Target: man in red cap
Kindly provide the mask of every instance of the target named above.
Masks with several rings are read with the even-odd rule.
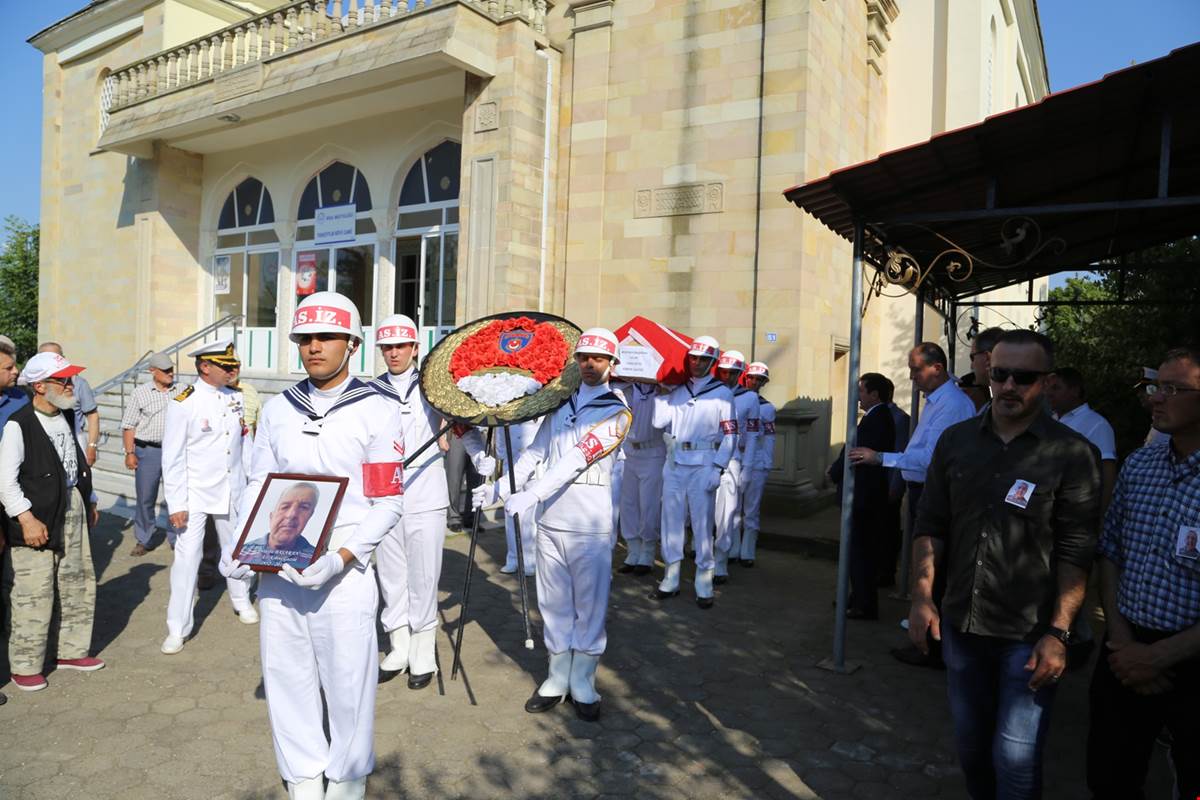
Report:
[[[3,584],[11,615],[9,658],[13,684],[25,691],[40,691],[48,686],[43,671],[47,641],[56,599],[59,609],[57,669],[92,671],[105,667],[101,660],[90,656],[96,585],[87,529],[99,518],[95,504],[91,502],[91,473],[75,435],[73,377],[83,370],[58,354],[45,352],[30,358],[17,381],[28,388],[32,401],[15,412],[5,424],[0,443],[0,502],[4,507],[7,543],[12,551],[4,566]]]

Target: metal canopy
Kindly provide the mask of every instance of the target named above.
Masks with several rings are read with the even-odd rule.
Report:
[[[784,196],[851,242],[856,220],[864,225],[863,259],[879,271],[876,280],[922,290],[931,302],[952,304],[969,296],[1065,270],[1087,269],[1092,264],[1200,232],[1200,74],[1200,43],[1178,49],[1162,58],[1115,72],[1096,82],[1050,95],[1038,103],[1000,114],[787,190]]]

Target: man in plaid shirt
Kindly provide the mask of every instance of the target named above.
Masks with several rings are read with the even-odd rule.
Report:
[[[1088,783],[1094,798],[1140,798],[1155,739],[1164,726],[1171,732],[1178,797],[1200,797],[1200,621],[1200,553],[1188,545],[1200,529],[1200,349],[1170,350],[1158,373],[1157,383],[1147,385],[1154,429],[1168,435],[1134,452],[1127,460],[1117,480],[1099,546],[1103,602],[1107,625],[1107,644],[1097,664],[1091,690],[1091,723],[1088,746]]]

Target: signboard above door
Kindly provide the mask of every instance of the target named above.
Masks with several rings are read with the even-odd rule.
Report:
[[[315,210],[315,244],[319,246],[339,244],[353,242],[356,235],[356,206],[352,204],[322,207]]]

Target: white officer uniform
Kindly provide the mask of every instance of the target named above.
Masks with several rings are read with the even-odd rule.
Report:
[[[404,517],[377,548],[376,558],[383,603],[381,623],[391,640],[391,652],[381,666],[386,671],[402,671],[407,668],[412,675],[431,675],[436,672],[437,596],[446,530],[446,510],[450,504],[443,451],[436,443],[426,448],[404,472]],[[419,372],[413,364],[402,374],[383,373],[369,384],[396,405],[401,416],[403,455],[414,453],[429,441],[442,426],[442,417],[427,404],[419,390]],[[416,342],[416,327],[409,318],[399,315],[383,320],[376,332],[376,344]]]
[[[223,548],[232,548],[238,538],[237,521],[246,480],[245,467],[250,445],[246,440],[241,393],[226,386],[215,387],[199,379],[167,405],[162,446],[164,495],[170,513],[188,512],[186,529],[177,537],[170,574],[170,592],[167,609],[168,638],[163,644],[163,653],[177,653],[193,629],[193,606],[207,518],[212,517]],[[251,578],[226,580],[232,605],[243,622],[255,623],[258,619],[250,600]],[[204,346],[187,355],[229,366],[237,365],[231,340],[222,340]]]
[[[378,594],[371,554],[400,519],[403,505],[399,406],[356,378],[347,378],[338,386],[322,392],[304,380],[268,401],[262,410],[254,443],[250,481],[243,503],[243,514],[248,516],[268,474],[276,472],[345,477],[349,479],[326,549],[330,555],[346,548],[355,560],[314,591],[275,574],[262,573],[259,590],[261,660],[268,713],[279,771],[294,798],[361,798],[374,763],[373,731],[378,659],[376,620]],[[338,329],[358,337],[358,311],[348,299],[331,291],[312,294],[297,309],[292,335]],[[331,319],[338,320],[325,328],[312,322]],[[327,794],[322,788],[322,774],[331,781]],[[329,739],[324,734],[324,719],[328,721]]]
[[[533,510],[521,517],[520,523],[524,565],[527,575],[535,575],[536,569],[537,511]],[[517,460],[532,443],[542,423],[542,417],[531,421],[508,427],[514,456]],[[506,574],[514,574],[519,570],[514,523],[511,514],[505,513],[506,559],[501,571]],[[507,468],[510,458],[501,432],[497,437],[496,452]],[[499,486],[508,487],[507,470],[498,480]]]
[[[728,575],[728,558],[730,553],[740,552],[742,516],[742,497],[746,480],[756,460],[756,453],[760,436],[760,425],[758,396],[743,386],[732,387],[738,429],[736,449],[717,491],[715,500],[716,558],[715,576],[722,579]],[[718,369],[729,369],[739,373],[745,370],[745,359],[739,351],[726,351],[719,360]]]
[[[660,597],[678,593],[684,541],[684,524],[690,515],[697,570],[695,584],[697,598],[711,604],[713,575],[715,566],[713,534],[714,494],[736,448],[737,424],[732,391],[709,374],[699,379],[691,378],[667,394],[656,396],[653,425],[672,435],[675,439],[670,463],[664,471],[662,522],[662,556],[668,567],[659,588]],[[711,337],[699,337],[689,352],[700,353],[715,360],[719,347]]]
[[[663,472],[667,452],[662,429],[654,427],[655,386],[629,382],[622,387],[622,391],[631,409],[632,423],[622,449],[625,457],[619,498],[620,512],[620,530],[629,551],[624,563],[632,567],[649,567],[653,565],[660,534],[662,506]]]
[[[600,702],[594,686],[597,663],[606,646],[605,622],[611,578],[612,520],[611,459],[626,436],[632,418],[622,396],[610,389],[607,380],[596,386],[581,385],[569,402],[544,419],[530,447],[519,458],[513,472],[525,489],[510,497],[505,506],[525,520],[521,509],[540,502],[536,579],[539,610],[543,619],[544,642],[550,655],[549,676],[536,692],[543,698],[570,696],[578,704],[590,705]],[[604,352],[616,358],[616,337],[602,329],[590,329],[581,336],[575,352],[597,352],[588,345],[599,332],[607,335]],[[538,464],[546,465],[542,477],[528,481]]]
[[[740,548],[730,550],[731,554],[745,565],[752,565],[755,558],[756,546],[760,526],[761,506],[768,474],[774,465],[776,408],[772,403],[761,396],[761,386],[754,394],[759,405],[760,427],[760,438],[754,462],[745,479],[743,527],[743,532]],[[747,369],[747,377],[761,377],[765,382],[769,380],[769,367],[763,362],[752,362]]]

